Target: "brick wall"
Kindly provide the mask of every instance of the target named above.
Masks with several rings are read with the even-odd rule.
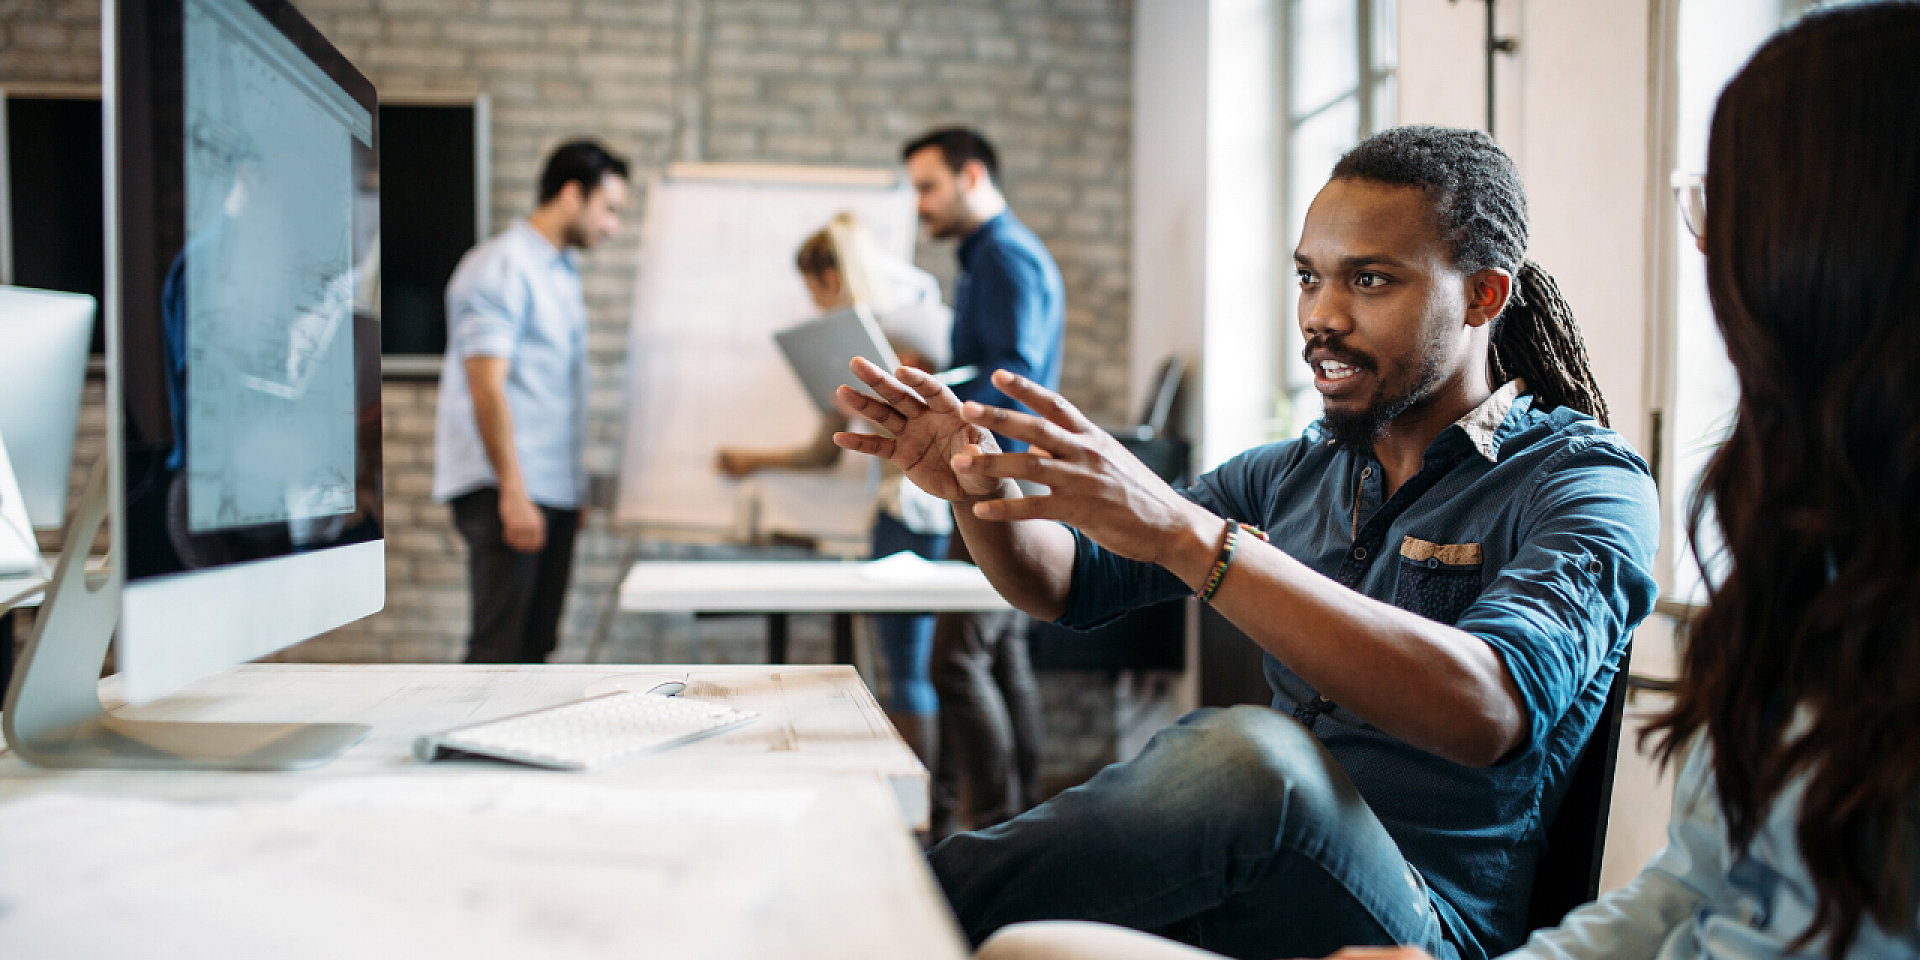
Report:
[[[394,101],[490,96],[492,107],[492,214],[497,229],[528,210],[539,165],[549,147],[572,134],[595,134],[636,161],[636,184],[671,160],[868,164],[893,164],[901,141],[937,123],[962,122],[982,128],[999,146],[1011,205],[1053,251],[1066,282],[1068,331],[1062,390],[1101,420],[1126,420],[1132,10],[1127,0],[300,0],[295,4]],[[428,501],[435,384],[394,380],[385,388],[389,570],[387,611],[283,653],[289,660],[446,661],[460,656],[467,613],[460,545],[443,508]],[[581,543],[559,659],[753,660],[759,647],[754,623],[633,616],[601,618],[624,555],[672,552],[672,546],[624,542],[597,519]],[[98,81],[98,0],[0,0],[0,82]],[[593,470],[609,473],[617,465],[625,344],[637,230],[631,229],[586,260],[585,287],[593,322]],[[1047,755],[1051,776],[1070,779],[1110,748],[1111,685],[1103,675],[1065,674],[1045,679],[1056,738]],[[795,625],[795,656],[824,658],[827,624],[803,618]],[[922,245],[918,260],[945,281],[954,273],[951,244]]]

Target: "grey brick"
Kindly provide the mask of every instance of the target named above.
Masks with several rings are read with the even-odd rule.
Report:
[[[666,158],[891,165],[901,140],[937,123],[966,122],[982,127],[1000,146],[1012,205],[1052,249],[1066,281],[1069,329],[1063,393],[1097,417],[1126,419],[1132,7],[1124,0],[720,0],[690,5],[677,0],[298,0],[299,6],[386,91],[467,96],[484,91],[494,97],[492,207],[498,227],[525,213],[544,153],[568,134],[599,134],[633,157],[639,184]],[[384,385],[390,610],[287,651],[285,660],[458,660],[466,629],[464,546],[449,525],[447,508],[430,500],[435,384],[396,381]],[[637,237],[632,225],[620,240],[584,260],[592,373],[589,464],[602,473],[618,470],[624,423],[622,389]],[[98,0],[1,0],[0,79],[27,81],[92,80],[98,76]],[[1101,674],[1046,674],[1041,679],[1050,730],[1043,770],[1051,785],[1081,774],[1111,755],[1112,679]],[[689,617],[618,616],[606,656],[749,661],[764,650],[757,623],[693,625]],[[580,546],[577,583],[564,622],[563,652],[582,657],[625,546],[597,519]],[[101,389],[90,383],[79,460],[89,463],[102,447]],[[795,624],[795,650],[802,656],[825,657],[824,620]],[[952,284],[953,244],[928,243],[916,259]],[[637,196],[632,222],[642,219],[645,198]]]
[[[575,0],[486,0],[486,16],[495,19],[521,19],[548,22],[564,22],[572,19],[579,10]]]

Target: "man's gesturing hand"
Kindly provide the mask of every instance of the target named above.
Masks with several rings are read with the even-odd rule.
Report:
[[[900,367],[892,376],[864,358],[854,357],[849,368],[882,399],[878,401],[842,384],[834,397],[841,407],[874,422],[892,434],[892,439],[876,435],[841,432],[834,434],[834,442],[842,448],[881,457],[901,468],[915,485],[925,492],[950,501],[966,502],[994,495],[1002,489],[999,479],[982,475],[961,476],[954,471],[952,461],[958,455],[998,454],[999,450],[990,432],[960,418],[960,403],[951,390],[932,376],[914,367]]]
[[[967,452],[953,458],[954,472],[965,482],[981,485],[1002,478],[1027,480],[1049,487],[1048,495],[975,504],[973,515],[984,520],[1051,519],[1066,522],[1109,550],[1134,559],[1157,562],[1178,531],[1205,525],[1214,534],[1222,521],[1178,494],[1105,431],[1091,423],[1069,402],[1038,384],[1003,370],[994,373],[994,382],[1003,392],[1038,412],[1038,416],[972,402],[965,403],[960,414],[968,423],[1033,445],[1026,453]]]

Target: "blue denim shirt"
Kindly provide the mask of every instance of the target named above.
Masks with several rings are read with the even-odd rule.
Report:
[[[1581,747],[1594,727],[1631,630],[1650,612],[1657,592],[1653,572],[1659,529],[1656,493],[1647,466],[1618,435],[1568,408],[1538,411],[1516,381],[1438,436],[1426,450],[1423,469],[1400,490],[1417,494],[1396,517],[1368,537],[1370,521],[1383,521],[1383,468],[1376,459],[1334,446],[1320,423],[1295,440],[1254,448],[1199,479],[1185,495],[1219,515],[1263,527],[1275,545],[1322,574],[1349,581],[1359,592],[1479,636],[1501,657],[1520,689],[1529,723],[1523,743],[1490,769],[1469,768],[1418,749],[1332,704],[1269,653],[1264,660],[1275,708],[1302,718],[1335,757],[1443,907],[1442,918],[1465,957],[1510,948],[1522,939],[1535,865]],[[1136,607],[1188,594],[1188,588],[1165,569],[1112,555],[1077,533],[1078,550],[1065,625],[1085,630]],[[1354,559],[1356,531],[1386,547],[1363,561]]]
[[[1051,389],[1058,389],[1064,338],[1064,287],[1056,263],[1036,235],[1006,211],[980,225],[960,244],[958,255],[962,271],[956,283],[951,338],[953,366],[977,366],[978,377],[953,387],[960,400],[1032,412],[991,384],[990,375],[1003,368]],[[1023,450],[1026,444],[998,437],[1003,450]]]

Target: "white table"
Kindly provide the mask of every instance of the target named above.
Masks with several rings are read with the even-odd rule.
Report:
[[[119,711],[136,719],[350,721],[371,724],[371,735],[331,764],[310,771],[271,774],[39,769],[0,754],[0,892],[12,910],[0,917],[0,956],[45,955],[40,906],[93,908],[98,928],[60,929],[60,956],[106,957],[117,947],[190,931],[194,955],[212,958],[258,954],[274,917],[307,919],[268,952],[283,957],[366,955],[604,957],[654,955],[635,944],[684,945],[701,957],[965,957],[965,947],[908,828],[926,821],[927,775],[851,669],[843,666],[465,666],[255,665],[204,680],[161,702]],[[689,695],[759,711],[762,718],[736,730],[592,774],[565,774],[484,762],[416,763],[408,751],[417,734],[575,699],[589,682],[624,672],[684,674]],[[245,902],[198,903],[201,890],[243,891]],[[62,823],[85,814],[95,829],[61,831]],[[90,856],[112,868],[84,875]],[[110,707],[117,687],[110,678],[101,689]],[[144,870],[166,882],[139,885]]]
[[[643,561],[635,563],[619,587],[619,609],[624,612],[761,613],[769,618],[769,663],[786,662],[787,616],[794,613],[834,613],[834,660],[840,664],[852,662],[852,613],[925,613],[1005,610],[1010,606],[975,566],[957,561],[931,561],[896,557],[875,561]]]

